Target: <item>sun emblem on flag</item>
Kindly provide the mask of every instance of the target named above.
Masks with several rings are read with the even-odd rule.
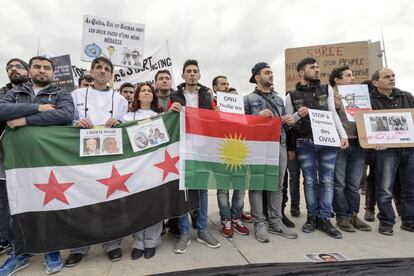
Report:
[[[233,135],[231,133],[228,137],[227,134],[221,142],[218,149],[219,151],[219,156],[221,159],[223,164],[225,164],[226,168],[230,168],[230,170],[236,170],[240,168],[246,164],[247,159],[249,156],[250,150],[246,142],[246,138],[241,135],[237,135],[236,133]]]

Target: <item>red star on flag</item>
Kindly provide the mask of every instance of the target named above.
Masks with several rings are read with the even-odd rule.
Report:
[[[179,172],[176,166],[177,161],[178,163],[179,157],[180,156],[178,156],[171,158],[170,153],[169,155],[168,151],[165,151],[165,159],[163,162],[155,164],[153,165],[163,170],[163,182],[167,176],[170,172],[172,173],[179,174]]]
[[[118,190],[130,193],[125,183],[128,179],[129,177],[133,175],[133,173],[123,174],[125,175],[120,175],[118,171],[113,164],[112,167],[111,177],[97,180],[99,182],[107,186],[108,186],[107,198],[108,198],[117,190]]]
[[[54,199],[56,199],[68,205],[69,205],[69,203],[66,198],[64,194],[65,191],[71,187],[74,183],[59,183],[56,178],[53,170],[52,169],[49,178],[48,183],[40,184],[34,184],[36,187],[45,193],[45,197],[44,199],[43,206],[47,205],[48,203]]]

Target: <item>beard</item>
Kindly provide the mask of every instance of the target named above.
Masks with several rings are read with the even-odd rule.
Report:
[[[24,83],[28,81],[29,79],[27,75],[13,75],[9,77],[11,84],[19,85]]]
[[[319,75],[310,76],[306,74],[304,76],[304,80],[310,82],[312,82],[319,79]]]
[[[52,80],[50,80],[46,78],[42,79],[43,78],[33,78],[32,81],[35,85],[41,87],[45,87],[52,82],[50,81]]]

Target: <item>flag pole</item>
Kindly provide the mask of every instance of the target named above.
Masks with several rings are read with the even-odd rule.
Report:
[[[382,43],[383,48],[382,53],[383,51],[384,55],[385,68],[388,68],[387,61],[386,53],[385,48],[385,44],[384,39],[383,30],[381,27],[381,31]]]

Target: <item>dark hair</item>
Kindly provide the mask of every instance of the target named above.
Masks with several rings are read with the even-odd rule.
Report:
[[[184,63],[183,68],[183,74],[184,74],[186,67],[191,66],[189,65],[193,65],[196,66],[199,70],[198,61],[193,59],[188,59],[190,60],[186,60]]]
[[[306,65],[308,65],[316,63],[316,59],[315,59],[311,57],[308,57],[303,59],[298,63],[296,68],[298,72],[301,70],[303,70]]]
[[[225,76],[220,75],[218,76],[217,76],[213,79],[212,84],[213,89],[214,91],[214,86],[217,86],[218,82],[218,79],[221,78],[227,79],[227,77]]]
[[[342,79],[342,75],[344,71],[349,70],[350,70],[349,66],[341,66],[343,67],[335,68],[333,69],[330,74],[329,79],[329,83],[333,88],[336,85],[335,80],[335,78]]]
[[[34,60],[48,61],[51,65],[53,71],[55,71],[55,68],[53,62],[49,59],[43,56],[36,56],[32,57],[29,61],[29,67],[30,69]]]
[[[379,69],[378,69],[375,71],[374,72],[372,75],[371,80],[373,80],[378,81],[380,77],[380,73],[382,69],[383,70],[385,68],[381,68]]]
[[[139,94],[142,87],[146,86],[150,87],[150,89],[153,95],[153,100],[151,103],[151,110],[155,112],[159,113],[163,112],[163,108],[159,106],[158,101],[158,97],[155,91],[155,88],[149,83],[140,83],[136,88],[135,92],[131,106],[131,111],[134,112],[141,108],[140,102],[139,99]]]
[[[127,87],[135,88],[134,87],[134,85],[130,84],[132,83],[127,82],[123,83],[120,87],[120,91],[119,89],[120,93],[122,93],[122,90]]]
[[[114,69],[114,67],[112,63],[108,58],[101,56],[96,58],[92,61],[91,66],[91,70],[94,69],[94,68],[97,63],[102,62],[108,65],[111,69],[111,73],[113,73]]]
[[[155,75],[155,76],[154,80],[157,81],[158,75],[161,74],[168,74],[170,77],[171,79],[171,75],[170,71],[165,69],[166,70],[159,70]]]
[[[78,86],[80,86],[82,81],[85,80],[88,82],[92,82],[94,81],[92,77],[89,75],[83,75],[85,76],[81,76],[78,80]]]

